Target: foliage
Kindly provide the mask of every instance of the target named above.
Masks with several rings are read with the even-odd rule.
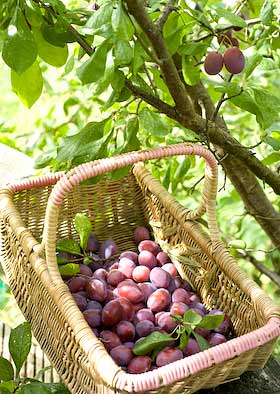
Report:
[[[143,355],[152,354],[153,360],[157,354],[172,340],[179,340],[179,349],[183,350],[188,343],[191,334],[194,336],[201,351],[208,349],[210,346],[210,342],[194,330],[198,327],[208,330],[211,330],[218,327],[222,322],[224,318],[224,314],[218,315],[209,315],[202,317],[194,311],[190,309],[191,310],[186,311],[183,316],[177,315],[172,317],[173,320],[177,322],[177,326],[171,334],[165,334],[157,331],[153,332],[140,341],[134,346],[133,351],[134,355]]]
[[[279,28],[280,6],[277,0],[223,2],[216,0],[201,0],[192,8],[187,1],[147,0],[143,1],[113,0],[100,0],[96,3],[79,0],[4,0],[0,6],[0,38],[5,77],[9,68],[11,76],[11,87],[23,104],[31,108],[30,115],[20,109],[25,119],[20,119],[21,129],[11,120],[18,109],[10,97],[11,111],[5,114],[1,128],[0,142],[11,145],[34,157],[36,169],[66,170],[83,162],[135,150],[185,141],[194,141],[208,146],[221,162],[219,192],[217,202],[219,224],[223,238],[229,245],[230,252],[239,260],[242,267],[277,301],[279,297],[279,286],[252,265],[252,257],[258,261],[271,273],[280,276],[279,247],[273,238],[273,232],[279,228],[279,174],[280,124],[279,113],[280,41]],[[154,161],[151,168],[155,176],[161,179],[162,183],[184,205],[191,209],[197,206],[201,193],[203,162],[194,158],[173,157],[164,161]],[[209,76],[204,72],[203,61],[210,51],[226,52],[227,42],[218,43],[219,36],[230,29],[246,59],[244,71],[232,77],[224,68],[219,75]],[[275,216],[268,215],[261,196],[251,181],[242,179],[243,169],[249,169],[258,179],[256,183],[262,187]],[[238,175],[242,184],[238,189],[234,180],[237,176],[233,165],[225,166],[228,157],[238,158],[240,169]],[[153,29],[144,29],[143,14],[152,22]],[[126,169],[111,176],[116,178],[125,175]],[[256,193],[255,203],[248,203],[248,198]],[[2,107],[7,111],[8,104],[2,103]],[[230,242],[242,239],[243,244]],[[266,175],[274,177],[271,182]],[[24,122],[27,117],[33,121]]]
[[[9,349],[13,364],[7,359],[1,356],[0,357],[0,392],[4,394],[14,393],[31,394],[35,393],[46,394],[65,394],[69,393],[63,384],[59,383],[44,383],[36,378],[26,377],[20,377],[20,372],[24,363],[26,360],[31,347],[31,329],[28,322],[24,322],[12,330],[9,339]]]

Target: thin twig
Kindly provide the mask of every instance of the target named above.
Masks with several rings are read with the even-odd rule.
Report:
[[[177,10],[177,7],[175,6],[176,0],[169,0],[164,9],[161,15],[158,19],[156,23],[156,24],[161,31],[162,31],[163,27],[167,20],[170,13]]]
[[[144,64],[144,69],[149,81],[152,88],[156,97],[158,97],[158,94],[157,89],[152,79],[145,63]]]
[[[213,115],[212,115],[210,120],[214,122],[218,114],[219,110],[221,106],[225,100],[225,97],[227,93],[225,91],[221,96],[221,97],[218,102],[214,112]],[[233,74],[231,74],[227,82],[230,83],[233,77]]]
[[[76,40],[79,44],[90,57],[94,51],[94,50],[86,40],[84,36],[83,36],[71,25],[69,25],[68,30],[76,39]],[[52,7],[44,3],[43,1],[39,0],[34,0],[35,4],[36,3],[43,8],[48,10],[53,16],[57,17],[59,15],[57,15]]]
[[[217,29],[216,33],[208,33],[208,34],[201,37],[192,41],[196,42],[199,42],[211,37],[215,36],[220,33],[227,31],[234,28],[235,26],[233,25],[231,25],[224,28],[218,29]],[[245,21],[247,25],[248,26],[256,24],[261,23],[261,19],[257,18],[256,18],[249,20]]]
[[[278,275],[274,272],[270,270],[266,267],[259,261],[247,251],[242,249],[236,249],[236,250],[240,256],[244,258],[248,261],[253,264],[256,269],[265,275],[269,278],[279,287],[280,287],[280,276]]]
[[[190,189],[191,195],[193,193],[196,187],[205,177],[205,175],[203,175]]]
[[[220,192],[223,190],[226,190],[226,184],[227,178],[226,171],[224,171],[224,179],[223,186],[217,191]]]
[[[254,145],[246,147],[248,149],[253,149],[257,147],[263,143],[265,141],[262,140],[260,141]]]
[[[126,79],[125,82],[126,87],[137,97],[141,98],[142,99],[149,104],[160,111],[168,116],[173,119],[176,119],[177,115],[175,108],[174,108],[161,100],[157,97],[153,95],[134,85],[130,80]]]

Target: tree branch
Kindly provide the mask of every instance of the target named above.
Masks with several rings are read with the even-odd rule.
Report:
[[[156,24],[160,30],[161,32],[163,28],[163,27],[167,20],[170,13],[176,10],[178,8],[175,6],[176,0],[169,0],[164,9],[161,15],[158,19],[156,23]]]
[[[130,80],[126,79],[125,81],[125,85],[136,97],[140,98],[160,111],[160,112],[165,114],[172,119],[176,120],[177,116],[177,114],[175,108],[169,105],[161,100],[157,97],[149,93],[134,85]]]
[[[236,251],[238,252],[239,256],[245,259],[255,266],[255,268],[263,274],[267,276],[269,278],[279,287],[280,287],[280,276],[278,275],[274,272],[270,270],[266,267],[253,256],[248,252],[246,250],[242,250],[238,249]]]
[[[145,10],[141,1],[137,0],[125,0],[130,14],[134,17],[138,24],[146,35],[151,43],[159,61],[160,67],[167,86],[176,105],[176,110],[190,117],[195,113],[192,103],[188,95],[180,78],[173,60],[168,50],[165,42],[157,25],[153,23],[151,19]]]

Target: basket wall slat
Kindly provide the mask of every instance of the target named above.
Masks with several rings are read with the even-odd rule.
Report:
[[[136,250],[133,240],[133,231],[137,225],[145,225],[151,228],[157,242],[170,254],[182,277],[191,283],[209,309],[221,308],[232,318],[236,335],[242,335],[261,327],[268,321],[269,313],[261,302],[251,299],[250,293],[241,288],[233,278],[218,265],[208,235],[197,222],[187,221],[183,226],[173,213],[176,202],[171,198],[167,201],[161,197],[163,189],[159,187],[157,193],[151,191],[150,180],[146,172],[139,169],[135,176],[131,175],[119,181],[104,181],[91,185],[81,185],[74,188],[64,201],[60,214],[57,238],[78,238],[72,222],[76,213],[85,212],[90,218],[97,236],[101,240],[113,238],[121,250]],[[2,258],[11,288],[27,320],[31,321],[33,331],[42,348],[72,393],[79,394],[126,392],[125,390],[114,390],[97,376],[92,365],[88,362],[87,355],[81,349],[71,327],[63,317],[62,306],[57,304],[57,295],[45,288],[41,277],[47,267],[45,263],[40,262],[40,272],[33,270],[37,262],[30,263],[30,257],[25,251],[15,230],[10,212],[1,216],[1,250]],[[236,357],[195,374],[190,374],[184,379],[171,385],[162,382],[162,387],[149,392],[160,394],[174,392],[190,394],[202,388],[214,387],[224,381],[238,376],[246,370],[262,367],[269,356],[275,340],[240,355],[236,350]],[[15,194],[13,200],[22,221],[39,243],[43,232],[45,209],[52,186],[47,186],[23,191]],[[179,218],[187,210],[178,205]],[[217,258],[221,258],[222,254],[217,253]]]

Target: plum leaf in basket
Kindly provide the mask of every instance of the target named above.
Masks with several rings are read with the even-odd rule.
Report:
[[[190,309],[184,313],[184,323],[188,324],[189,325],[195,325],[193,326],[200,325],[198,324],[202,321],[202,317],[196,313],[196,312]]]
[[[0,357],[0,380],[4,381],[9,381],[13,379],[14,377],[14,370],[12,365],[8,360],[1,356]]]
[[[83,250],[85,249],[87,245],[88,239],[92,231],[92,226],[90,221],[87,216],[81,213],[77,213],[75,216],[74,221],[75,228],[78,233],[80,237],[80,245]]]
[[[70,264],[60,265],[59,268],[60,274],[64,276],[73,276],[79,273],[80,273],[80,271],[79,264],[72,263],[68,263]]]
[[[59,240],[57,244],[57,250],[60,252],[65,252],[74,255],[82,256],[80,247],[78,243],[74,240],[70,240],[62,239],[64,240]]]
[[[169,335],[164,334],[159,332],[153,332],[150,334],[134,346],[133,351],[134,355],[145,355],[151,352],[156,349],[162,348],[166,346],[166,344],[174,339]]]
[[[9,350],[16,367],[16,376],[18,377],[21,369],[29,353],[31,346],[31,339],[32,337],[30,324],[28,322],[24,322],[12,330],[9,339]]]
[[[185,331],[181,334],[180,339],[179,349],[183,350],[187,345],[188,344],[189,336]]]
[[[199,334],[197,332],[193,331],[193,334],[198,344],[201,351],[208,350],[206,349],[210,348],[210,343],[203,337]]]
[[[224,314],[220,314],[222,315],[208,315],[204,316],[200,322],[197,326],[203,328],[207,330],[212,330],[220,326],[220,325],[223,321],[225,317]]]

